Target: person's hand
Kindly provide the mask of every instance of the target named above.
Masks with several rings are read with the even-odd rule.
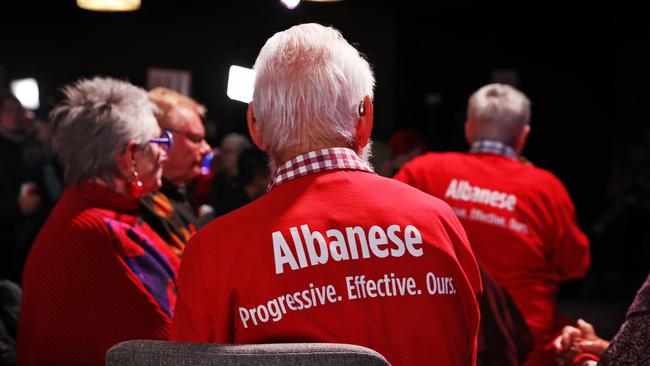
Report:
[[[593,327],[591,324],[579,318],[578,324],[583,336],[578,345],[582,352],[590,353],[600,357],[605,350],[609,347],[610,342],[601,338],[597,336]]]
[[[556,338],[553,342],[553,347],[557,355],[556,360],[557,364],[561,366],[570,366],[574,358],[581,353],[577,345],[577,341],[582,335],[581,329],[571,326],[565,326],[562,331],[561,335]]]
[[[558,355],[556,361],[561,365],[570,365],[572,360],[578,355],[582,353],[590,353],[600,357],[605,350],[609,345],[608,341],[604,340],[596,335],[593,326],[589,323],[581,319],[577,321],[578,327],[568,326],[564,327],[561,335],[554,340],[553,347]]]
[[[40,207],[41,203],[41,199],[39,195],[35,194],[28,195],[21,195],[18,197],[18,201],[20,208],[22,214],[27,216],[32,214],[36,212]]]

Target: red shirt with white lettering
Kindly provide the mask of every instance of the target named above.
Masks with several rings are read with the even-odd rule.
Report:
[[[477,297],[482,293],[479,271],[462,227],[447,204],[402,183],[366,171],[335,169],[305,175],[277,185],[268,194],[236,211],[215,220],[193,236],[185,250],[178,281],[179,295],[176,307],[171,339],[181,341],[229,343],[328,342],[355,344],[371,348],[382,354],[394,365],[430,364],[443,365],[475,365],[477,335],[479,320]],[[348,229],[355,233],[351,241]]]
[[[588,239],[577,226],[574,206],[564,186],[552,173],[516,159],[497,154],[485,153],[430,153],[419,157],[404,165],[394,178],[446,201],[456,213],[464,227],[477,258],[493,276],[499,284],[507,290],[521,311],[534,337],[535,347],[526,364],[552,364],[554,355],[547,345],[558,326],[555,298],[559,282],[584,276],[588,269],[590,262]]]

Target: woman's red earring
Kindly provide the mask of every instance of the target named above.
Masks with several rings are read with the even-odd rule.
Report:
[[[140,180],[139,175],[136,170],[133,166],[132,177],[129,182],[128,191],[129,195],[134,198],[140,198],[143,188],[143,182]]]

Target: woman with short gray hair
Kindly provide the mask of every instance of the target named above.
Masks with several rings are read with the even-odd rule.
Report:
[[[176,298],[175,283],[179,260],[169,247],[139,216],[139,198],[160,188],[163,164],[172,141],[168,131],[161,131],[154,116],[154,105],[149,101],[145,91],[126,82],[107,78],[95,78],[91,80],[81,80],[64,88],[65,98],[50,114],[55,124],[54,148],[64,167],[65,191],[35,241],[26,264],[23,283],[24,289],[18,340],[18,360],[20,364],[104,364],[106,350],[118,342],[131,339],[167,339]]]

